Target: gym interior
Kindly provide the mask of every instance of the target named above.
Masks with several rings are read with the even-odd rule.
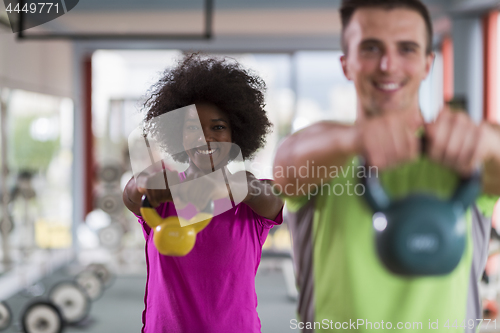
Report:
[[[59,1],[61,12],[64,3],[64,14],[38,21],[30,18],[27,11],[15,10],[16,1],[4,0],[0,5],[0,76],[1,192],[0,332],[53,332],[46,329],[60,319],[44,307],[39,314],[46,321],[27,329],[24,321],[32,304],[53,305],[60,299],[70,298],[75,308],[65,315],[63,332],[141,332],[146,279],[145,238],[136,218],[123,204],[122,191],[133,174],[128,147],[128,136],[140,125],[144,96],[166,68],[172,67],[183,54],[193,52],[230,57],[259,74],[267,84],[264,104],[273,128],[266,145],[245,167],[259,178],[272,178],[272,167],[276,149],[283,138],[315,122],[329,120],[352,123],[356,120],[356,92],[353,84],[344,77],[340,63],[341,49],[339,0],[236,1],[222,0],[165,1],[111,0]],[[431,12],[434,29],[433,48],[436,55],[430,74],[420,87],[420,107],[426,121],[434,119],[445,101],[458,97],[467,101],[467,110],[474,121],[500,121],[500,2],[492,0],[423,0]],[[292,332],[291,321],[296,318],[298,293],[295,280],[292,244],[285,210],[284,223],[271,229],[262,251],[262,258],[255,280],[258,303],[257,309],[264,333]],[[499,321],[500,280],[500,203],[491,211],[492,231],[486,268],[479,289],[485,318]],[[491,328],[481,328],[481,332],[496,332]]]

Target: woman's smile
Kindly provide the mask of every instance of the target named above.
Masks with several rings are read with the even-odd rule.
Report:
[[[219,151],[219,149],[218,148],[214,148],[208,149],[208,147],[203,148],[199,147],[195,150],[196,155],[197,154],[206,155],[212,155]]]
[[[211,172],[224,166],[229,160],[229,155],[232,145],[231,129],[228,118],[219,108],[211,104],[201,103],[196,105],[196,110],[190,110],[186,115],[184,129],[184,147],[192,163],[199,169]]]

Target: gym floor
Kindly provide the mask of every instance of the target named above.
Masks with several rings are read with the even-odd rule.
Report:
[[[112,285],[106,290],[101,298],[92,303],[89,317],[77,326],[70,326],[65,329],[64,333],[112,333],[116,332],[125,333],[139,333],[142,326],[141,317],[144,304],[143,299],[146,278],[145,274],[120,274]],[[274,263],[263,260],[256,278],[256,286],[259,302],[258,311],[262,326],[262,333],[271,333],[290,332],[290,320],[295,318],[296,303],[288,298],[283,275]],[[8,299],[7,302],[13,313],[13,325],[4,332],[11,333],[20,332],[19,318],[23,309],[30,300],[28,296],[19,293]],[[46,295],[48,288],[58,282],[64,280],[72,279],[73,275],[69,273],[70,269],[62,269],[41,281],[46,288]]]
[[[142,327],[141,318],[143,307],[143,300],[146,278],[145,274],[139,273],[119,275],[114,282],[104,293],[101,298],[92,303],[89,317],[77,326],[67,326],[64,333],[113,333],[117,332],[124,333],[139,333]],[[271,333],[294,332],[290,327],[290,320],[296,318],[296,302],[291,300],[287,295],[284,276],[277,261],[272,259],[263,259],[256,277],[256,288],[259,302],[258,311],[262,326],[262,333]],[[19,319],[24,308],[30,302],[30,297],[25,294],[19,293],[6,300],[13,313],[13,326],[2,332],[11,333],[20,333]],[[71,279],[76,275],[71,271],[75,271],[74,267],[66,267],[45,278],[41,282],[46,289],[45,296],[52,285],[60,281]],[[481,332],[499,332],[498,325],[496,330],[491,326],[486,330],[482,328]],[[500,318],[497,318],[497,323],[500,323]]]

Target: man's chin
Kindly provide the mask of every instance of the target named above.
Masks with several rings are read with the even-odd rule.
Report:
[[[388,114],[404,112],[404,110],[408,108],[404,105],[400,103],[380,103],[378,104],[373,106],[365,109],[365,114],[369,116],[375,116]]]

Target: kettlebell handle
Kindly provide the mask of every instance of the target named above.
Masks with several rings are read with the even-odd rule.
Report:
[[[370,172],[367,173],[366,170],[369,170],[367,161],[362,157],[360,157],[361,164],[364,168],[366,177],[359,178],[360,183],[364,188],[364,197],[366,201],[372,210],[376,212],[385,211],[391,204],[391,200],[381,183],[377,177],[372,177]]]
[[[146,195],[143,195],[141,202],[141,214],[143,218],[150,227],[155,227],[160,224],[163,220],[152,205]],[[197,214],[213,215],[214,207],[214,202],[210,201],[208,205]]]
[[[141,207],[144,208],[153,208],[150,202],[149,201],[148,197],[145,195],[143,195],[142,198],[141,203]]]
[[[464,211],[475,202],[476,198],[481,194],[482,188],[481,175],[482,173],[480,168],[478,168],[467,178],[462,178],[456,190],[451,199],[451,201],[455,203],[460,205]]]
[[[160,224],[161,224],[163,220],[152,205],[146,195],[143,195],[141,203],[141,207],[140,210],[142,217],[149,227],[154,228]]]
[[[173,216],[163,218],[157,213],[156,209],[152,207],[146,195],[143,195],[140,210],[143,218],[150,228],[153,229],[154,234],[153,238],[155,246],[160,253],[164,255],[175,256],[186,256],[192,249],[196,240],[196,234],[202,230],[211,222],[213,215],[210,213],[198,213],[195,217],[188,221],[191,225],[184,229],[180,224],[181,217]],[[193,222],[195,218],[202,219],[198,222]],[[213,201],[212,204],[207,206],[213,209]]]
[[[383,187],[379,179],[366,172],[369,166],[366,159],[360,157],[361,163],[365,169],[365,173],[366,177],[360,178],[360,183],[364,186],[365,190],[364,196],[366,201],[372,210],[378,212],[385,211],[391,204],[391,199]],[[450,199],[450,201],[461,206],[464,212],[470,205],[472,205],[481,192],[481,169],[477,168],[470,177],[461,178],[457,187],[454,193]],[[428,142],[424,134],[421,138],[421,149],[423,155],[426,151],[427,143]]]
[[[141,208],[153,208],[146,195],[143,195],[142,197],[141,204]],[[200,211],[203,213],[208,213],[213,214],[214,206],[214,204],[212,200],[205,208]]]

